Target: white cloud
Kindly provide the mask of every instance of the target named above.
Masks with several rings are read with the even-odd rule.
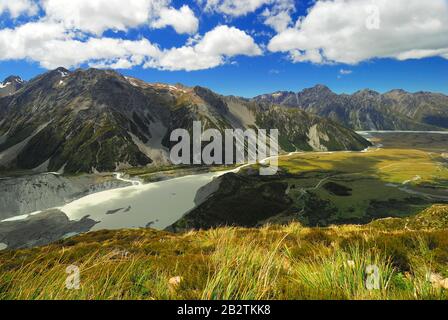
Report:
[[[16,20],[12,24],[17,26],[0,30],[0,60],[25,59],[38,62],[45,68],[53,68],[58,66],[75,67],[84,64],[106,68],[131,68],[137,65],[168,70],[201,70],[222,65],[237,55],[256,56],[264,52],[246,32],[223,24],[201,35],[197,33],[199,22],[192,9],[186,5],[174,9],[171,0],[76,0],[0,0],[0,14],[7,12],[7,18],[12,19],[25,15],[33,16],[30,23]],[[258,21],[274,29],[278,34],[269,42],[268,49],[274,52],[287,52],[293,62],[310,62],[318,64],[333,63],[355,64],[372,58],[418,59],[435,56],[448,58],[448,0],[341,0],[317,1],[311,9],[292,26],[291,15],[296,11],[295,0],[195,0],[204,4],[206,9],[233,17],[241,16],[259,10]],[[182,47],[162,48],[143,37],[131,41],[125,34],[122,39],[103,37],[106,30],[118,30],[126,32],[132,28],[146,27],[154,29],[172,27],[177,33],[191,35]],[[268,28],[261,28],[252,34],[266,34]],[[38,2],[42,10],[39,16]],[[348,74],[341,69],[340,75]]]
[[[28,23],[14,29],[4,29],[0,30],[0,49],[0,60],[25,59],[32,59],[30,54],[41,47],[45,43],[54,39],[63,39],[67,38],[64,27],[59,24],[40,22],[35,22],[31,23]],[[51,52],[47,53],[50,57]]]
[[[263,14],[266,17],[265,24],[273,28],[275,31],[280,32],[284,31],[289,26],[292,21],[292,19],[289,12],[285,11],[278,12],[273,14],[270,10],[267,9]]]
[[[340,69],[339,72],[340,75],[349,75],[353,73],[353,71],[351,70],[344,69]]]
[[[219,26],[205,34],[202,38],[197,36],[190,41],[183,47],[166,50],[161,49],[147,39],[129,40],[110,38],[105,37],[101,38],[92,37],[84,40],[75,39],[73,33],[68,33],[62,25],[49,21],[29,23],[13,29],[4,29],[0,31],[0,60],[25,59],[39,62],[41,66],[50,69],[62,66],[70,68],[85,64],[96,67],[107,68],[131,68],[138,65],[167,70],[199,70],[211,68],[221,65],[229,58],[239,55],[253,56],[262,54],[261,50],[251,37],[237,28],[225,26]]]
[[[198,29],[199,23],[198,19],[195,17],[194,13],[188,6],[184,5],[178,10],[171,8],[164,8],[160,11],[158,19],[151,24],[155,28],[163,28],[167,26],[171,26],[175,29],[177,33],[182,34],[184,33],[191,34],[195,33]]]
[[[183,6],[180,10],[170,7],[171,0],[94,0],[42,0],[42,6],[46,13],[46,18],[52,20],[60,22],[67,28],[80,30],[98,35],[109,29],[122,31],[143,25],[151,25],[156,28],[163,28],[169,26],[173,26],[178,33],[192,33],[196,31],[198,27],[198,21],[194,14],[188,6]]]
[[[256,11],[261,8],[266,7],[265,10],[261,14],[264,19],[264,23],[278,32],[285,30],[289,26],[292,21],[291,15],[296,9],[294,0],[198,0],[199,4],[204,6],[205,11],[221,13],[222,14],[233,17],[240,17]]]
[[[225,58],[239,55],[254,56],[261,55],[262,51],[260,48],[248,34],[234,27],[223,26],[219,26],[205,34],[203,38],[193,40],[191,44],[180,48],[176,48],[166,51],[157,62],[157,67],[167,70],[185,70],[189,71],[206,69],[218,66],[225,62]],[[147,63],[147,67],[154,67],[155,62]]]
[[[72,34],[66,32],[65,28],[60,24],[49,22],[36,22],[23,25],[14,29],[6,29],[0,30],[0,60],[9,60],[26,59],[39,62],[41,66],[49,69],[61,66],[70,67],[74,67],[84,63],[88,63],[101,60],[105,63],[111,64],[119,62],[124,66],[124,59],[130,64],[136,65],[152,58],[157,57],[160,51],[157,47],[145,39],[135,41],[109,38],[90,38],[85,41],[76,40],[72,38]]]
[[[218,55],[210,55],[202,54],[196,51],[194,47],[186,47],[177,48],[169,50],[163,55],[159,61],[146,63],[145,66],[147,68],[160,68],[164,70],[168,70],[172,71],[181,70],[191,71],[202,70],[211,68],[219,66],[223,63],[223,57]]]
[[[209,54],[233,56],[242,54],[250,56],[261,55],[261,50],[250,36],[244,32],[234,27],[224,25],[217,27],[211,31],[207,32],[195,47],[198,52]]]
[[[238,16],[242,16],[255,11],[264,5],[272,2],[274,0],[199,0],[199,3],[203,5],[205,4],[205,10],[217,12],[222,13],[226,15],[238,17]]]
[[[448,57],[448,0],[393,0],[332,0],[328,1],[318,1],[306,16],[298,20],[295,28],[289,28],[281,32],[271,40],[268,47],[271,52],[289,52],[292,60],[296,62],[309,61],[315,63],[326,63],[337,62],[351,64],[355,64],[365,60],[376,58],[416,59],[434,56]]]
[[[116,30],[127,31],[132,28],[146,25],[151,28],[163,28],[171,26],[179,33],[193,34],[197,31],[199,22],[190,8],[185,5],[178,10],[171,6],[171,0],[98,0],[94,1],[86,0],[41,0],[41,4],[44,15],[35,17],[34,21],[26,22],[17,26],[0,30],[0,60],[28,60],[38,62],[42,67],[50,69],[62,66],[70,68],[86,64],[90,66],[105,68],[131,68],[137,65],[152,65],[156,68],[161,68],[160,61],[163,56],[178,49],[162,50],[145,38],[134,40],[104,37],[105,30]],[[0,0],[1,10],[10,12],[11,17],[26,13],[33,15],[38,13],[38,7],[27,7],[17,5],[21,0],[10,1]],[[210,57],[205,56],[208,52],[196,51],[205,67],[222,64],[222,55],[209,52]],[[185,69],[189,69],[186,61],[184,62]],[[39,1],[29,2],[34,5]],[[191,61],[197,65],[198,61]],[[240,40],[236,36],[235,41]]]
[[[92,38],[87,41],[83,42],[76,40],[55,40],[49,41],[39,48],[30,52],[30,58],[39,62],[45,68],[52,69],[61,66],[66,66],[71,67],[86,63],[91,66],[107,68],[130,68],[143,63],[152,59],[156,59],[160,53],[158,48],[145,39],[135,41],[109,38]]]
[[[8,12],[12,18],[16,18],[22,15],[27,15],[31,16],[37,14],[38,10],[38,6],[34,1],[30,0],[0,0],[0,15],[6,12]]]
[[[262,15],[265,17],[265,24],[269,26],[278,32],[282,32],[289,27],[292,21],[291,14],[296,11],[294,0],[277,0],[273,2],[273,6],[270,8],[266,8]]]
[[[291,50],[290,52],[290,56],[293,62],[304,62],[308,61],[317,64],[323,63],[324,61],[323,57],[321,53],[318,49],[310,49],[305,51],[295,50]]]

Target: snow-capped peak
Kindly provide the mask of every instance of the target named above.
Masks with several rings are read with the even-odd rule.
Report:
[[[3,88],[9,85],[14,84],[23,84],[24,82],[20,77],[16,76],[9,76],[1,83],[0,84],[1,87]]]
[[[8,82],[4,83],[0,83],[0,89],[5,88],[11,84],[11,82]]]

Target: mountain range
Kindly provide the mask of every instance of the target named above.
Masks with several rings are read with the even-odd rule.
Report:
[[[328,87],[321,85],[298,92],[281,91],[270,94],[261,95],[254,98],[253,101],[269,106],[274,105],[280,105],[295,109],[300,109],[332,120],[356,130],[410,130],[435,131],[448,129],[448,96],[442,94],[426,92],[409,93],[403,90],[393,90],[384,94],[369,90],[359,91],[351,95],[334,93]]]
[[[125,77],[115,71],[91,69],[70,71],[60,67],[36,77],[28,82],[8,81],[2,86],[9,91],[0,98],[0,167],[5,170],[18,169],[34,170],[38,172],[55,171],[68,173],[95,172],[109,172],[125,168],[155,164],[165,164],[169,162],[170,134],[174,129],[183,128],[191,131],[193,121],[201,120],[205,128],[215,128],[221,131],[233,128],[253,128],[280,129],[280,146],[284,151],[307,150],[362,150],[371,144],[353,131],[335,122],[298,109],[281,106],[267,106],[254,100],[235,97],[224,97],[202,87],[187,87],[182,85],[150,84],[134,78]]]

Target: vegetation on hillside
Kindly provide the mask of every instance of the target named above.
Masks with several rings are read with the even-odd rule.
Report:
[[[46,247],[16,251],[5,251],[0,253],[0,299],[448,299],[448,220],[448,206],[440,205],[431,208],[412,218],[404,220],[381,220],[365,226],[334,226],[326,228],[306,228],[297,223],[281,226],[268,225],[260,229],[224,228],[178,234],[174,234],[147,229],[95,232],[62,241]],[[80,290],[66,289],[67,269],[71,264],[80,268]],[[376,269],[379,273],[372,283],[371,271]]]

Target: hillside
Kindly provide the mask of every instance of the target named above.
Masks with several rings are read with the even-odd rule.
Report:
[[[147,229],[94,232],[58,242],[49,246],[27,250],[0,252],[0,299],[350,299],[448,299],[447,271],[446,266],[448,255],[447,220],[448,210],[447,206],[435,206],[429,210],[407,221],[412,223],[412,230],[401,227],[400,223],[384,229],[381,221],[365,226],[344,226],[324,228],[307,228],[296,223],[283,226],[266,226],[260,229],[224,228],[180,234],[174,234]],[[81,279],[79,291],[65,289],[66,269],[70,265],[79,267]],[[366,289],[366,268],[370,265],[378,266],[380,274],[379,289],[371,290]],[[425,221],[429,214],[434,219],[443,218],[436,224],[429,226]]]
[[[328,87],[321,85],[316,86],[296,93],[284,91],[258,96],[252,100],[267,105],[280,105],[292,108],[298,108],[330,119],[356,130],[421,130],[425,131],[436,130],[448,130],[448,96],[441,94],[426,92],[409,93],[403,90],[393,90],[384,94],[369,90],[359,91],[351,95],[334,93]]]
[[[191,131],[193,121],[202,121],[204,128],[214,128],[220,130],[239,128],[261,128],[265,125],[273,125],[269,129],[281,129],[282,135],[280,144],[283,149],[327,150],[362,150],[371,144],[355,133],[335,123],[301,112],[288,114],[291,118],[288,127],[283,126],[284,111],[268,108],[245,99],[220,96],[205,88],[198,87],[190,88],[180,85],[151,84],[132,78],[125,77],[115,72],[94,69],[70,71],[60,68],[39,76],[26,83],[20,90],[0,99],[0,167],[5,170],[18,169],[42,172],[50,171],[67,173],[94,172],[109,172],[128,168],[167,164],[169,160],[170,134],[174,129],[183,128]]]

